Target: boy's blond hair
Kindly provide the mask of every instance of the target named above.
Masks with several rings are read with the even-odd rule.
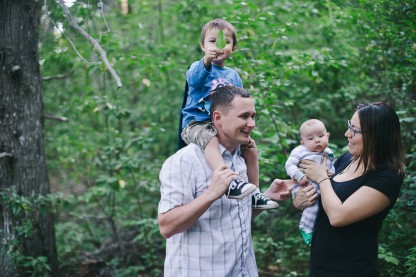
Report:
[[[201,46],[202,44],[203,46],[205,37],[207,30],[209,30],[213,28],[216,28],[220,30],[229,29],[232,33],[233,43],[233,47],[235,47],[237,42],[236,30],[234,26],[230,23],[224,19],[218,18],[217,18],[205,24],[201,32]]]

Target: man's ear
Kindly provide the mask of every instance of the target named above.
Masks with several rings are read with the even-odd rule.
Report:
[[[214,123],[221,124],[221,118],[222,120],[221,116],[222,116],[220,111],[217,110],[213,112],[212,117],[212,122]]]
[[[329,140],[330,136],[330,133],[328,131],[327,133],[327,137]]]
[[[304,144],[303,140],[300,140],[300,144],[303,145],[304,145]]]
[[[205,48],[203,43],[200,43],[200,47],[203,52],[205,52],[204,48]]]

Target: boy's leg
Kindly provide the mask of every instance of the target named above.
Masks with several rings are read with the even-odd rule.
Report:
[[[220,166],[224,165],[224,161],[219,150],[219,143],[217,137],[213,137],[208,143],[205,147],[204,152],[205,157],[213,172],[215,170]]]
[[[232,181],[226,194],[227,198],[237,199],[241,199],[247,196],[253,192],[256,188],[256,186],[241,179],[238,177]],[[219,143],[217,137],[213,137],[208,143],[205,147],[204,152],[205,157],[208,163],[213,171],[219,167],[225,164],[221,155],[219,151]]]
[[[218,140],[216,136],[217,132],[211,122],[195,122],[195,121],[188,124],[184,129],[181,134],[182,138],[187,144],[191,143],[195,143],[204,150],[204,154],[206,158],[208,163],[213,171],[219,167],[224,164],[224,162],[221,154],[219,151],[219,144]],[[237,199],[241,199],[251,194],[256,188],[256,186],[241,179],[238,177],[232,181],[226,194],[227,198]]]
[[[254,141],[252,141],[253,145],[246,146],[242,146],[242,155],[245,161],[247,168],[247,173],[249,182],[253,184],[258,188],[259,186],[259,170],[258,155],[258,151],[254,143]]]
[[[256,185],[256,189],[255,193],[252,197],[252,207],[256,209],[273,209],[279,206],[277,202],[270,199],[267,196],[260,192],[259,187],[259,173],[258,152],[254,140],[250,139],[250,143],[248,145],[242,146],[243,152],[243,157],[245,161],[247,168],[247,173],[249,181],[250,182]]]

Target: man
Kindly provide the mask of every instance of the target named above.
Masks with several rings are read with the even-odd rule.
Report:
[[[253,100],[248,92],[241,88],[233,86],[225,86],[217,89],[211,96],[211,115],[220,145],[219,147],[226,166],[220,167],[212,172],[200,147],[192,143],[166,160],[160,172],[161,188],[161,196],[158,219],[161,233],[167,239],[164,275],[173,277],[188,276],[258,276],[251,236],[251,220],[252,216],[251,199],[247,197],[239,201],[227,198],[224,194],[232,180],[239,175],[247,180],[246,165],[240,155],[240,145],[245,144],[249,141],[251,132],[255,126],[255,117],[256,113]],[[287,199],[290,195],[291,183],[275,180],[265,193],[270,198],[278,201]],[[251,148],[245,151],[253,151],[257,154],[257,148]]]

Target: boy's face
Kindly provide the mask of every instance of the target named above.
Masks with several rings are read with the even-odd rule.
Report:
[[[322,152],[326,149],[328,145],[329,135],[325,128],[326,127],[321,124],[315,124],[313,125],[304,127],[301,132],[301,144],[306,147],[309,151],[316,152]]]
[[[224,52],[220,55],[219,55],[217,59],[213,60],[214,63],[222,63],[227,59],[228,59],[231,54],[235,49],[235,46],[233,46],[233,42],[232,31],[226,28],[223,31],[224,34],[226,39],[226,46],[222,49],[220,49]],[[201,44],[201,49],[205,52],[209,49],[213,48],[217,48],[216,46],[216,42],[219,30],[218,28],[212,28],[207,30],[205,34],[204,42],[205,43]]]

